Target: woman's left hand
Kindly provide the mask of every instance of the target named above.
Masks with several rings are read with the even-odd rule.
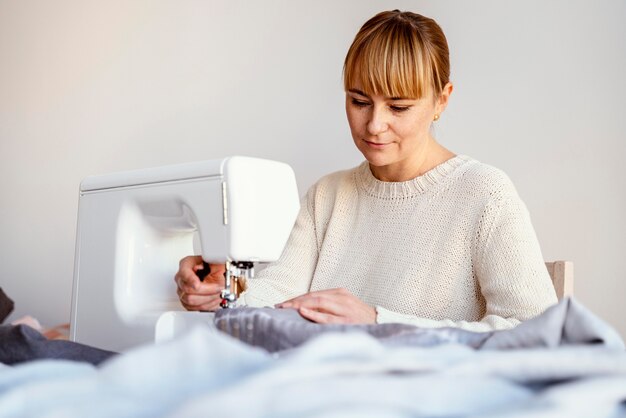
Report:
[[[317,323],[327,324],[348,323],[357,324],[372,323],[376,323],[376,311],[374,307],[369,306],[345,289],[341,288],[310,292],[278,304],[274,307],[279,308],[290,308],[297,309],[300,314],[305,318]]]

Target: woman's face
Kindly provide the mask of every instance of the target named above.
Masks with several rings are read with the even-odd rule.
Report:
[[[404,181],[419,175],[420,168],[429,157],[428,153],[433,149],[434,140],[430,134],[430,127],[436,115],[441,113],[445,108],[452,86],[448,84],[440,98],[436,100],[431,96],[414,99],[395,97],[386,97],[378,95],[370,96],[357,87],[346,91],[346,112],[353,139],[357,147],[370,164],[372,172],[378,179],[386,181]]]

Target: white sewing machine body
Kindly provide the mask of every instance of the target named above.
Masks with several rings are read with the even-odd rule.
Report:
[[[222,159],[88,177],[81,183],[79,204],[70,335],[71,340],[110,350],[121,351],[138,344],[155,340],[155,323],[164,312],[183,310],[177,297],[174,277],[181,257],[201,253],[205,262],[222,263],[230,261],[267,262],[277,260],[289,235],[299,208],[299,200],[294,173],[287,164],[248,157],[230,157]]]

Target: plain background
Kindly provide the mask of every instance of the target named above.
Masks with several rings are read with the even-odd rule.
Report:
[[[626,2],[620,1],[394,1],[183,1],[0,0],[0,286],[17,302],[12,319],[30,313],[47,326],[69,321],[79,181],[88,175],[235,155],[253,156],[287,161],[296,171],[301,194],[321,175],[358,164],[362,158],[353,146],[345,117],[341,73],[344,54],[361,24],[378,11],[396,8],[418,12],[437,19],[449,39],[454,87],[450,106],[435,127],[436,138],[447,147],[503,169],[513,180],[530,210],[546,260],[566,259],[575,262],[575,293],[578,299],[626,335],[626,274],[623,260],[626,247],[626,177],[624,171],[626,120]]]

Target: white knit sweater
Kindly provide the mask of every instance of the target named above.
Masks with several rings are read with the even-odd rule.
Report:
[[[414,179],[403,182],[381,182],[373,176],[366,161],[354,169],[330,174],[317,182],[304,197],[299,215],[281,258],[260,272],[241,296],[240,303],[252,306],[270,306],[310,291],[343,287],[369,305],[377,307],[377,323],[400,322],[426,327],[457,327],[473,331],[484,331],[509,328],[540,313],[557,301],[527,210],[507,176],[499,170],[465,156],[457,156]]]

